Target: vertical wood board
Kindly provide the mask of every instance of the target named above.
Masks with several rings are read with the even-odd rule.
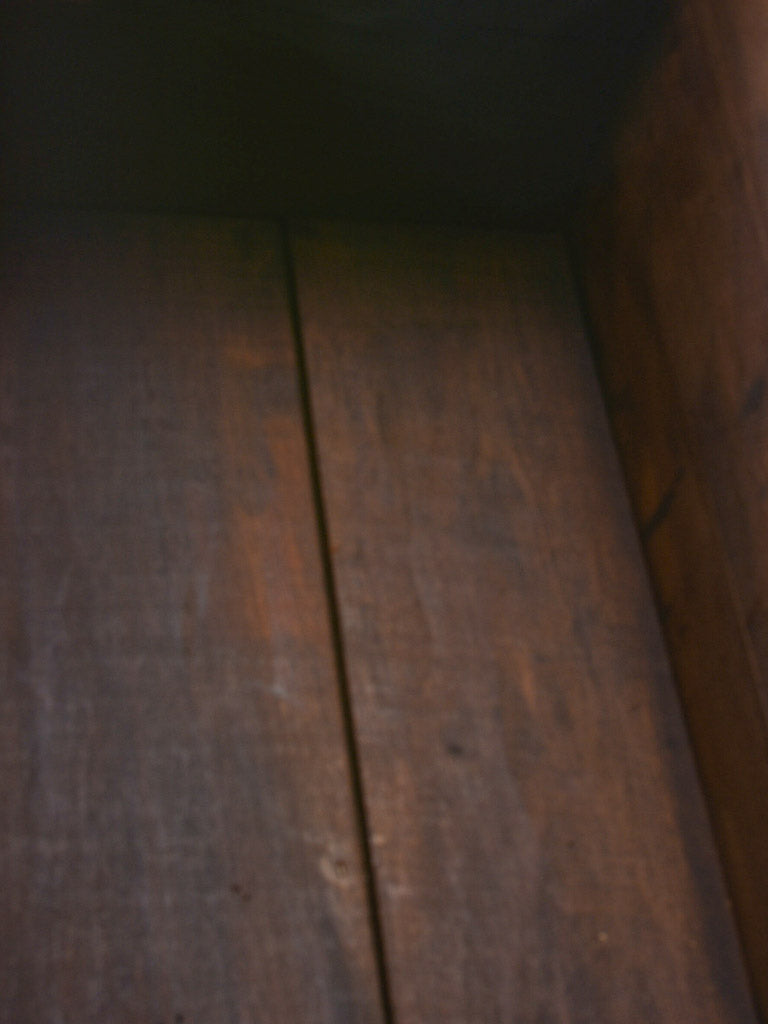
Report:
[[[573,228],[573,243],[599,353],[600,370],[665,623],[666,632],[714,818],[752,974],[764,1016],[768,1016],[768,548],[765,527],[768,510],[768,406],[766,402],[768,365],[768,163],[766,155],[768,9],[759,0],[681,1],[666,50],[617,146],[613,176],[586,206]]]
[[[299,232],[295,244],[299,296],[323,483],[395,1017],[400,1021],[635,1022],[639,1020],[754,1021],[716,856],[628,506],[560,244],[556,239],[419,231],[309,227]]]
[[[2,607],[0,907],[0,1020],[7,1022],[249,1024],[292,1021],[379,1022],[379,999],[325,603],[279,248],[271,229],[223,222],[73,217],[9,228],[4,239],[0,355],[2,418],[0,573]]]

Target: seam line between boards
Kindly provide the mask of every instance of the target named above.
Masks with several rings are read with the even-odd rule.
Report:
[[[294,346],[298,387],[323,580],[342,718],[351,789],[365,880],[366,895],[381,1006],[385,1024],[395,1024],[390,990],[384,940],[362,775],[360,754],[358,749],[333,562],[329,538],[328,521],[322,485],[320,461],[310,387],[290,226],[286,220],[279,224],[284,276],[291,330]]]

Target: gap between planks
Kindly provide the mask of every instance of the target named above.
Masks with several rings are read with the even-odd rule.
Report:
[[[356,735],[333,563],[319,461],[316,433],[305,350],[295,264],[292,248],[290,225],[284,221],[280,223],[280,238],[289,315],[293,337],[302,417],[306,440],[309,472],[316,517],[317,532],[336,674],[338,682],[353,797],[366,881],[366,891],[382,1007],[385,1024],[395,1024],[387,968],[386,951],[371,846],[371,834],[367,813],[363,779]]]

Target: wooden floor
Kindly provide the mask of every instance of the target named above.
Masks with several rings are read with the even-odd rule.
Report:
[[[239,221],[71,216],[14,223],[4,238],[0,354],[0,560],[1,670],[0,1021],[4,1024],[392,1024],[716,1024],[755,1021],[715,850],[561,244],[556,237],[331,226],[290,230]]]

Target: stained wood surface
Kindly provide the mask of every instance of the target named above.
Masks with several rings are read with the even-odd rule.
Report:
[[[295,242],[298,287],[325,500],[395,1019],[406,1022],[516,1021],[754,1021],[714,848],[628,507],[561,248],[556,241],[366,229],[306,228]]]
[[[331,1022],[378,1022],[381,1017],[323,589],[282,273],[272,231],[223,223],[101,219],[15,229],[5,238],[0,386],[2,390],[2,674],[0,1020],[9,1024]]]
[[[768,407],[766,403],[768,308],[768,164],[765,151],[767,8],[756,0],[726,3],[692,0],[682,4],[663,59],[617,149],[614,176],[584,212],[573,238],[598,345],[600,366],[638,517],[646,532],[646,548],[715,821],[763,1014],[768,1019],[768,547],[765,527],[768,515]]]

